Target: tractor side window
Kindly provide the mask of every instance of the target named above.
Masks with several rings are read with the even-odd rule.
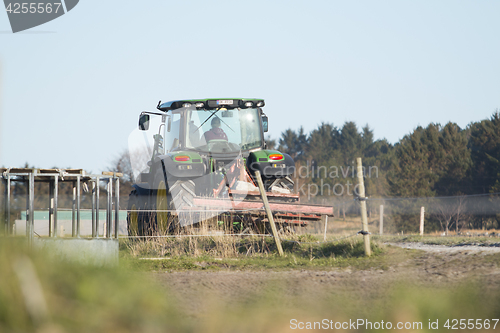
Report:
[[[180,115],[179,113],[175,113],[170,116],[172,116],[172,120],[171,127],[169,132],[168,133],[165,125],[165,133],[164,146],[167,152],[171,151],[178,147],[179,145],[179,139],[180,119]]]
[[[187,127],[189,144],[186,146],[195,148],[202,147],[207,145],[206,139],[204,134],[211,129],[211,121],[213,117],[211,119],[210,117],[214,111],[200,110],[190,113],[189,123]]]
[[[199,116],[199,112],[195,111],[187,111],[186,114],[187,127],[186,128],[186,146],[191,148],[198,147],[205,144],[202,139],[200,126],[201,124]]]

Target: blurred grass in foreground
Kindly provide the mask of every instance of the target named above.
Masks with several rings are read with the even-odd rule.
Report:
[[[169,298],[167,293],[152,285],[147,276],[139,275],[121,268],[102,268],[55,261],[43,253],[28,250],[26,245],[21,239],[3,238],[0,242],[0,332],[26,332],[38,330],[57,332],[61,331],[76,332],[125,332],[182,330],[185,325]],[[30,307],[30,303],[35,303],[31,307],[40,308],[45,304],[47,309],[45,314],[34,314]],[[38,291],[32,286],[38,284],[41,288],[42,299],[36,299]],[[22,293],[27,289],[28,294]]]
[[[290,332],[290,319],[302,322],[313,322],[325,319],[342,322],[360,319],[381,322],[422,322],[424,331],[428,331],[428,320],[440,320],[440,331],[445,331],[442,326],[446,319],[487,319],[500,318],[500,294],[498,290],[484,285],[479,281],[456,284],[412,284],[407,281],[399,281],[393,285],[382,284],[372,285],[359,278],[339,284],[337,288],[306,279],[293,286],[286,278],[265,280],[257,288],[241,285],[241,293],[229,299],[221,297],[225,290],[207,290],[203,284],[203,272],[190,272],[200,283],[194,292],[195,298],[183,298],[182,290],[169,290],[153,279],[150,264],[143,264],[128,255],[122,255],[120,268],[100,268],[50,260],[44,253],[29,251],[19,239],[0,239],[0,332],[237,332]],[[297,268],[311,269],[316,266],[306,264],[316,261],[331,264],[320,266],[322,271],[348,266],[371,270],[380,269],[388,275],[387,266],[407,260],[413,252],[388,248],[374,244],[377,253],[371,258],[365,258],[358,253],[362,243],[359,239],[336,244],[289,246],[286,258],[279,258],[272,254],[254,254],[245,259],[244,255],[229,257],[223,260],[245,263],[239,269],[254,269],[278,268],[282,271]],[[202,261],[221,262],[205,253],[198,258],[176,257],[172,270],[203,267],[193,263]],[[192,313],[184,309],[198,302],[202,311]],[[163,260],[154,264],[159,271],[164,272],[163,264],[173,260]],[[168,281],[169,273],[160,273]],[[37,295],[37,283],[41,296]],[[351,275],[342,275],[345,280]],[[180,267],[184,261],[187,267]]]
[[[449,330],[443,327],[447,319],[488,319],[499,318],[499,294],[484,293],[479,286],[469,285],[437,288],[408,286],[403,282],[388,289],[367,292],[323,290],[324,294],[319,297],[315,292],[315,297],[302,293],[290,295],[287,291],[286,281],[278,282],[269,282],[264,289],[249,295],[245,295],[236,303],[224,304],[216,299],[210,299],[210,308],[200,319],[202,323],[209,323],[198,327],[198,331],[209,332],[286,332],[301,331],[292,329],[291,320],[294,319],[298,322],[318,322],[322,323],[324,319],[342,323],[361,319],[372,322],[391,322],[394,329],[398,322],[405,323],[421,323],[421,329],[413,329],[404,331],[444,332]],[[354,330],[336,330],[343,331],[378,332],[382,330],[361,326]],[[439,321],[439,330],[429,330],[429,321]],[[491,324],[489,332],[499,331],[500,321],[495,330]],[[360,290],[364,286],[359,284]]]

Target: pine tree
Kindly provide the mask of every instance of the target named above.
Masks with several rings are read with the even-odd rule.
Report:
[[[500,112],[497,110],[490,119],[475,123],[470,126],[470,132],[469,147],[471,151],[471,155],[473,166],[470,178],[471,180],[471,187],[475,193],[500,192]]]
[[[307,157],[322,165],[329,162],[334,156],[339,147],[339,132],[337,128],[332,124],[326,123],[321,123],[321,125],[316,129],[311,132],[308,138],[307,143]]]
[[[362,156],[363,144],[363,139],[362,135],[358,132],[356,124],[353,122],[345,122],[341,130],[340,139],[340,145],[342,148],[343,158],[345,165],[348,165],[358,157]]]
[[[296,161],[302,159],[307,142],[306,136],[304,132],[303,127],[301,127],[297,133],[293,129],[288,129],[284,132],[282,132],[279,142],[278,150],[288,154]]]
[[[430,161],[432,156],[429,154],[427,142],[432,138],[435,126],[430,126],[429,131],[421,127],[417,127],[412,134],[405,136],[395,147],[395,153],[397,160],[389,176],[389,182],[391,189],[393,195],[401,197],[421,197],[434,196],[434,192],[432,188],[437,179],[436,175],[433,171]]]
[[[440,159],[433,162],[439,165],[438,169],[440,170],[439,179],[434,186],[437,194],[443,196],[451,196],[465,193],[466,179],[467,175],[472,164],[470,150],[467,146],[467,132],[463,130],[456,124],[451,122],[441,129],[441,135],[439,140],[440,144]]]

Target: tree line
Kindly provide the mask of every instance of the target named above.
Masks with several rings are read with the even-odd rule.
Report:
[[[444,125],[432,123],[425,127],[419,126],[393,145],[384,139],[375,140],[372,129],[367,125],[359,129],[355,123],[349,121],[338,127],[331,123],[323,123],[307,134],[301,126],[298,130],[288,129],[282,133],[278,140],[268,142],[270,146],[289,154],[295,159],[297,168],[307,169],[313,172],[296,172],[294,178],[297,187],[303,190],[301,199],[321,203],[332,203],[341,209],[348,202],[352,212],[357,207],[352,201],[356,194],[346,192],[348,183],[355,183],[356,174],[344,170],[355,167],[355,157],[361,157],[364,164],[366,192],[372,203],[373,210],[381,203],[392,204],[395,230],[412,232],[418,229],[415,217],[422,203],[429,206],[428,224],[431,229],[447,231],[452,228],[459,231],[463,228],[499,228],[500,216],[489,208],[500,190],[500,114],[497,109],[490,118],[469,124],[466,128],[460,128],[456,123],[450,122]],[[468,200],[479,195],[483,195],[480,200]],[[368,174],[368,170],[377,172]]]

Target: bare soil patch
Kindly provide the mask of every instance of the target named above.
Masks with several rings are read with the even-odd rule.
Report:
[[[385,251],[386,261],[378,267],[363,270],[350,267],[321,270],[310,269],[306,270],[291,269],[287,270],[238,270],[153,272],[154,278],[167,287],[178,301],[180,306],[187,313],[195,316],[210,310],[215,301],[229,304],[250,301],[269,290],[278,291],[280,295],[290,300],[291,304],[312,302],[316,299],[328,297],[353,299],[376,300],[397,286],[436,288],[473,284],[483,288],[485,293],[490,289],[498,290],[500,283],[500,248],[476,246],[462,247],[458,246],[452,247],[405,243],[393,245],[388,245]]]

